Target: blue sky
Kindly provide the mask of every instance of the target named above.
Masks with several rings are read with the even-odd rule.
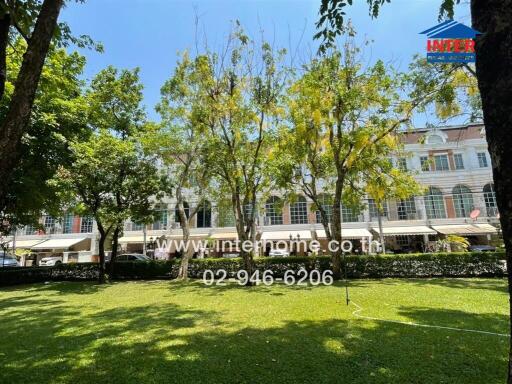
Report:
[[[144,87],[145,105],[150,117],[156,119],[154,105],[158,102],[161,84],[172,74],[179,52],[195,47],[195,14],[199,16],[200,29],[207,39],[210,46],[221,46],[234,20],[239,20],[248,34],[257,37],[261,28],[265,31],[266,38],[278,46],[295,48],[300,41],[300,53],[314,52],[316,44],[312,38],[320,0],[198,0],[194,1],[178,0],[86,0],[84,4],[70,3],[60,17],[69,23],[75,35],[87,34],[104,45],[106,51],[102,54],[88,50],[81,51],[87,58],[86,78],[90,79],[97,72],[108,65],[124,68],[140,67]],[[374,40],[364,55],[371,61],[378,59],[393,63],[394,67],[406,68],[413,54],[425,52],[425,37],[417,33],[436,24],[440,0],[394,0],[382,8],[379,18],[374,20],[369,17],[365,0],[355,0],[356,5],[346,8],[359,36]],[[471,25],[467,6],[460,6],[457,10],[455,20]],[[425,116],[417,116],[415,123],[422,126],[425,121]]]

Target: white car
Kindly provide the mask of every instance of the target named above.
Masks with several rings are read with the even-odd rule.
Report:
[[[284,249],[271,249],[269,253],[269,257],[286,257],[290,256],[290,252]]]
[[[62,264],[62,257],[60,256],[53,256],[49,257],[45,257],[40,260],[39,265],[40,266],[58,266],[56,265]]]

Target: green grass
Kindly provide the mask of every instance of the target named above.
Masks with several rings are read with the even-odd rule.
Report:
[[[200,282],[185,283],[159,281],[155,282],[123,282],[100,286],[90,283],[65,282],[14,287],[0,290],[0,383],[138,383],[487,383],[505,383],[508,338],[438,329],[420,328],[399,324],[364,320],[353,317],[354,306],[345,306],[343,289],[340,285],[328,287],[289,287],[280,285],[245,288],[233,284],[223,287],[206,287]],[[352,281],[350,292],[353,300],[364,308],[363,315],[388,319],[504,333],[508,333],[508,309],[506,281],[499,279],[471,279]]]

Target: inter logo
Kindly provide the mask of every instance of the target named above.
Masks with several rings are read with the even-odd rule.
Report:
[[[475,43],[474,38],[481,33],[461,23],[451,20],[447,20],[433,27],[419,33],[426,34],[428,38],[427,41],[427,61],[433,63],[468,63],[475,62]]]

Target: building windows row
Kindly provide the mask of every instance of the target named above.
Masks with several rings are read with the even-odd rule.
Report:
[[[449,171],[451,168],[448,154],[438,154],[429,159],[429,156],[420,156],[420,168],[422,172],[435,171]],[[461,170],[465,169],[465,166],[462,153],[453,153],[453,168],[456,170]],[[485,168],[489,167],[488,157],[486,152],[477,152],[477,159],[479,168]],[[397,166],[399,169],[406,170],[407,166],[405,159],[397,159]]]

